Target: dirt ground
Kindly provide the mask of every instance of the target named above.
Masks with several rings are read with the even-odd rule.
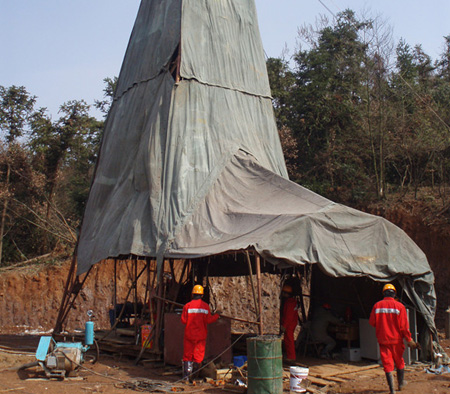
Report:
[[[155,363],[135,366],[133,360],[126,358],[121,359],[102,353],[97,364],[84,363],[77,376],[63,380],[47,379],[39,367],[18,371],[17,367],[35,360],[34,355],[40,337],[36,335],[0,335],[0,393],[8,392],[26,394],[68,394],[91,393],[124,394],[140,392],[152,392],[217,393],[234,392],[222,386],[216,387],[211,383],[200,382],[196,385],[187,385],[180,382],[180,369],[172,366],[165,366],[161,363]],[[369,362],[347,363],[309,358],[305,359],[300,358],[296,361],[309,368],[309,377],[314,384],[312,388],[316,390],[321,389],[323,393],[388,393],[384,373],[381,367]],[[406,367],[407,386],[401,392],[418,394],[431,393],[442,394],[450,392],[450,374],[435,375],[426,373],[425,369],[431,365],[419,363]],[[289,392],[289,369],[285,367],[284,392]],[[450,355],[450,340],[443,340],[441,344]],[[326,387],[322,381],[328,383]]]
[[[97,364],[84,363],[79,376],[62,381],[46,379],[39,367],[18,372],[17,367],[35,360],[34,355],[43,332],[50,333],[55,323],[61,300],[70,261],[30,266],[0,269],[0,393],[14,392],[26,394],[133,393],[138,392],[135,382],[141,383],[141,392],[223,393],[232,391],[206,383],[194,386],[179,384],[181,370],[161,363],[149,363],[145,365],[134,365],[134,360],[102,353]],[[425,252],[436,277],[437,308],[436,323],[439,330],[444,327],[445,312],[450,304],[450,258],[448,252],[450,226],[443,228],[418,221],[414,215],[397,209],[390,212],[372,212],[386,217],[406,231]],[[321,393],[388,393],[383,370],[378,365],[364,363],[350,364],[341,362],[299,358],[297,362],[309,368],[309,377],[315,390],[322,389]],[[108,311],[112,308],[115,291],[119,301],[124,300],[131,282],[126,264],[118,264],[117,275],[120,279],[115,289],[113,280],[114,264],[106,263],[94,267],[75,305],[75,312],[70,314],[66,328],[70,330],[83,328],[88,308],[96,312],[96,330],[110,327]],[[218,278],[213,284],[216,292],[211,303],[226,314],[252,320],[255,314],[252,295],[245,277]],[[450,393],[450,374],[435,375],[424,372],[431,365],[415,364],[407,367],[407,384],[402,393]],[[264,273],[262,280],[263,289],[262,300],[265,317],[265,332],[278,332],[279,298],[272,295],[279,293],[279,282]],[[136,286],[140,295],[145,293],[145,280],[140,280]],[[289,368],[285,368],[284,386],[287,393],[289,385]],[[442,340],[441,344],[450,357],[450,340]],[[236,332],[245,332],[249,328],[236,325],[231,328]]]

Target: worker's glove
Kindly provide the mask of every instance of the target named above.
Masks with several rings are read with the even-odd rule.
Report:
[[[409,343],[408,341],[408,347],[412,349],[420,349],[420,345],[414,341],[412,339]]]
[[[216,314],[221,315],[223,312],[221,310],[217,310],[213,313]]]
[[[284,334],[285,334],[286,330],[285,327],[281,326],[280,329],[280,335],[279,333],[280,336]]]

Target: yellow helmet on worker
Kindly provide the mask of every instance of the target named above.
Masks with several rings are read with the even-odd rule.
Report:
[[[394,292],[395,293],[396,293],[396,289],[392,284],[388,283],[389,284],[384,285],[382,293],[384,294],[386,291],[390,290]]]
[[[193,287],[192,294],[202,295],[204,294],[204,290],[203,286],[199,285],[196,285]]]

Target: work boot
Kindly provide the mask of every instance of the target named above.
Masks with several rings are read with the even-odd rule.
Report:
[[[390,394],[395,394],[394,383],[394,378],[392,374],[392,372],[386,372],[386,378],[389,386],[390,392]]]
[[[397,371],[398,389],[400,392],[405,385],[406,385],[406,381],[404,381],[404,369],[398,369]]]
[[[199,371],[201,364],[199,363],[195,363],[194,361],[193,366],[193,377],[191,378],[196,379],[200,378],[199,377]]]
[[[186,380],[191,380],[191,376],[193,371],[193,362],[191,361],[183,361],[183,379]]]

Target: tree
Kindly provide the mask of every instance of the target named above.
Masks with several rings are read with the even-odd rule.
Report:
[[[3,192],[1,196],[2,202],[2,206],[0,224],[0,266],[2,262],[4,233],[7,220],[7,211],[11,196],[10,184],[11,176],[11,164],[9,160],[10,154],[14,148],[16,139],[23,135],[30,115],[33,110],[35,102],[35,97],[30,95],[23,87],[12,86],[8,88],[0,86],[0,131],[5,134],[5,139],[7,144],[6,151],[3,148],[4,156],[4,168],[2,172],[3,176]]]
[[[290,117],[289,127],[299,141],[299,155],[301,159],[302,183],[323,194],[336,197],[337,185],[348,185],[346,192],[352,193],[356,181],[365,177],[361,170],[361,158],[357,156],[354,146],[360,143],[361,119],[360,114],[363,92],[364,63],[367,47],[359,38],[359,32],[369,26],[371,22],[359,22],[352,11],[347,10],[338,16],[333,26],[327,26],[321,29],[318,35],[316,44],[309,50],[299,50],[294,57],[296,69],[294,73],[295,77],[295,85],[292,91],[293,113]]]
[[[0,86],[0,129],[5,135],[5,139],[8,144],[13,143],[18,137],[22,136],[30,116],[33,111],[36,98],[30,95],[23,86],[20,87],[14,86],[7,88]]]
[[[271,90],[273,98],[273,106],[278,128],[280,129],[288,124],[293,113],[292,101],[291,100],[292,90],[295,85],[295,78],[293,73],[289,69],[288,63],[284,59],[276,58],[269,58],[266,63]]]
[[[445,38],[446,46],[440,60],[434,64],[419,44],[413,47],[403,40],[398,43],[394,58],[392,30],[380,17],[357,19],[353,11],[347,9],[332,22],[322,18],[316,27],[305,27],[299,30],[300,40],[310,45],[307,49],[300,48],[293,57],[294,67],[282,59],[269,59],[267,63],[275,113],[291,178],[321,194],[341,202],[354,204],[373,195],[384,199],[388,190],[394,190],[397,186],[406,191],[408,186],[412,186],[416,192],[421,185],[444,181],[450,159],[446,160],[449,151],[450,93],[449,80],[450,36]],[[390,63],[395,59],[395,69]]]
[[[106,117],[110,109],[117,87],[118,77],[116,76],[112,78],[107,77],[102,80],[106,85],[103,91],[104,93],[103,100],[95,100],[95,107],[101,111]]]
[[[46,187],[47,201],[46,218],[49,218],[52,208],[57,203],[63,206],[64,215],[75,223],[79,221],[89,187],[89,179],[88,174],[94,163],[99,142],[103,122],[98,121],[89,115],[89,105],[82,101],[70,101],[62,105],[60,111],[61,117],[54,123],[44,110],[37,111],[33,116],[31,123],[31,132],[29,145],[34,154],[34,163],[46,177]],[[61,196],[56,199],[61,181],[66,188],[61,191]],[[51,247],[44,242],[42,247],[46,248]],[[67,198],[67,196],[74,197],[75,201]]]
[[[442,110],[438,102],[433,99],[440,85],[437,81],[436,69],[432,64],[431,58],[424,53],[420,45],[416,45],[413,51],[402,39],[397,48],[397,72],[392,75],[392,90],[394,97],[392,108],[396,109],[395,139],[397,143],[396,154],[391,163],[401,181],[401,186],[413,186],[416,198],[419,187],[429,181],[431,172],[431,183],[434,183],[434,173],[439,165],[441,154],[449,147],[448,135],[449,127],[439,114]],[[448,96],[446,101],[448,107]]]

